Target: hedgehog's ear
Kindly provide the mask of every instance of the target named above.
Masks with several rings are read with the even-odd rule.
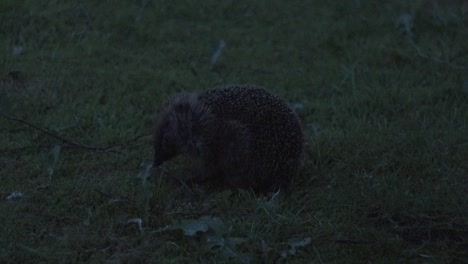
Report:
[[[189,103],[184,102],[181,102],[177,103],[174,107],[175,111],[179,113],[184,113],[189,112],[190,108],[190,107]]]

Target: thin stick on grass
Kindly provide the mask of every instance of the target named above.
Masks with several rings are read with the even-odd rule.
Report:
[[[0,113],[7,119],[24,124],[50,136],[63,142],[69,145],[85,149],[93,150],[98,151],[104,151],[108,150],[113,147],[115,146],[113,145],[112,145],[104,147],[98,147],[85,145],[77,143],[59,136],[52,133],[47,130],[37,126],[22,119],[11,116],[4,113]]]
[[[61,141],[66,144],[70,146],[89,150],[101,152],[111,153],[129,156],[128,153],[111,149],[122,144],[115,144],[103,147],[93,146],[86,145],[74,142],[70,140],[57,135],[45,129],[35,125],[25,120],[15,117],[9,115],[2,112],[1,115],[5,118],[9,120],[24,124],[49,136],[56,139]],[[128,141],[128,142],[136,140],[144,136],[139,135],[135,138]],[[140,161],[143,161],[143,159],[136,157],[132,157]]]
[[[136,204],[136,201],[133,200],[127,197],[119,195],[107,193],[99,190],[97,189],[93,190],[98,193],[102,196],[108,198],[106,199],[112,200],[119,201],[132,204]]]

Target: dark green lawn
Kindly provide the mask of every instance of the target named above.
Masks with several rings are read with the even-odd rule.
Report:
[[[147,1],[32,1],[0,0],[0,263],[7,263],[194,263],[461,263],[468,258],[468,3],[461,1],[369,1],[280,1]],[[161,105],[169,96],[180,91],[198,91],[228,83],[249,83],[263,86],[287,100],[299,112],[306,136],[305,162],[289,190],[263,197],[246,191],[212,189],[205,186],[187,187],[173,177],[182,179],[190,174],[190,161],[182,157],[166,164],[166,172],[146,170],[153,154],[151,131]],[[212,57],[222,41],[226,44],[217,58]]]

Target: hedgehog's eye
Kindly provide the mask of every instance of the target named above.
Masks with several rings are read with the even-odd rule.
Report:
[[[168,144],[170,140],[169,141],[170,134],[166,132],[164,133],[163,133],[161,141],[163,145],[167,145]]]
[[[164,119],[162,123],[161,127],[166,128],[170,125],[170,123],[168,119]]]
[[[171,129],[166,129],[162,135],[161,141],[163,146],[167,146],[166,147],[172,144],[173,144],[175,138],[174,131]]]

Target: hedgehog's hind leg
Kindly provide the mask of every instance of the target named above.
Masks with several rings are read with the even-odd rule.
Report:
[[[231,187],[248,189],[250,186],[249,180],[246,176],[250,166],[250,134],[248,128],[238,121],[231,120],[226,122],[225,122],[223,131],[223,144],[219,159],[219,166],[223,172],[224,184]]]

